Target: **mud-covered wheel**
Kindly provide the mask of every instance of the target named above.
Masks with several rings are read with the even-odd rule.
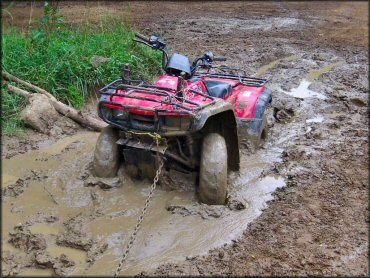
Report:
[[[225,140],[222,136],[216,133],[210,133],[203,139],[201,158],[200,163],[199,186],[198,192],[200,201],[203,203],[211,205],[222,205],[226,203],[227,189],[227,148]]]
[[[116,143],[118,139],[118,130],[110,126],[106,126],[101,132],[98,138],[95,149],[94,153],[93,168],[94,174],[99,177],[107,178],[114,177],[117,175],[118,168],[120,164],[120,158],[119,147]]]

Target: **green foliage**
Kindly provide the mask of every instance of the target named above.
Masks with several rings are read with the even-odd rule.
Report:
[[[132,41],[134,33],[121,23],[109,20],[99,26],[93,25],[67,26],[63,23],[63,19],[56,14],[47,4],[45,10],[45,15],[41,20],[38,28],[28,33],[24,33],[16,28],[3,29],[2,40],[2,65],[3,69],[16,76],[49,91],[60,100],[77,108],[81,107],[91,91],[120,77],[122,63],[129,63],[131,67],[132,77],[150,80],[156,75],[160,73],[161,65],[161,54]],[[2,85],[3,93],[2,109],[3,113],[3,125],[5,133],[22,125],[17,116],[24,102],[21,98],[10,93]],[[93,56],[100,56],[108,58],[106,63],[96,68],[90,63]]]

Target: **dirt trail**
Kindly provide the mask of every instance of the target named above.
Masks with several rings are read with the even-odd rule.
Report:
[[[147,34],[153,32],[162,33],[171,49],[195,56],[211,50],[217,55],[229,57],[227,64],[242,67],[250,74],[266,77],[274,93],[272,106],[268,112],[270,135],[264,148],[251,156],[242,155],[242,172],[230,174],[230,185],[239,206],[213,208],[197,204],[188,181],[191,177],[176,177],[158,189],[150,212],[123,272],[127,274],[178,275],[369,275],[368,258],[369,199],[368,154],[368,3],[318,3],[252,2],[158,3],[149,7],[143,2],[130,4],[107,2],[94,5],[82,2],[76,9],[66,2],[60,7],[68,22],[77,23],[82,19],[99,23],[101,14],[112,14],[136,25]],[[125,243],[148,190],[149,181],[135,182],[124,180],[121,187],[108,189],[91,179],[88,170],[97,133],[79,131],[72,137],[67,137],[55,143],[55,139],[37,135],[22,139],[6,137],[3,143],[3,197],[2,236],[4,274],[49,275],[53,272],[63,275],[82,274],[112,274]],[[19,25],[28,24],[19,18],[15,7],[13,18]],[[16,229],[19,222],[23,224],[22,232]]]

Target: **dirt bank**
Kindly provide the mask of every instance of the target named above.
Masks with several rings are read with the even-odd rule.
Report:
[[[89,20],[99,23],[102,15],[116,15],[128,20],[146,33],[162,33],[171,49],[195,56],[211,49],[216,55],[229,57],[227,64],[245,68],[249,74],[267,77],[274,94],[268,113],[270,136],[263,149],[250,156],[242,155],[242,172],[230,175],[231,190],[239,198],[236,206],[211,208],[197,203],[188,182],[192,177],[177,177],[180,190],[165,186],[159,188],[153,200],[153,205],[124,270],[123,274],[178,275],[369,275],[368,260],[369,213],[368,208],[368,20],[368,3],[345,3],[327,2],[311,3],[257,2],[157,3],[148,7],[145,2],[133,3],[101,2],[97,4],[80,2],[78,8],[65,1],[60,8],[67,21],[74,23]],[[89,168],[97,133],[76,131],[74,136],[66,135],[53,138],[27,131],[27,137],[3,137],[3,215],[2,242],[7,274],[19,273],[36,275],[58,273],[62,275],[91,274],[112,275],[148,190],[149,181],[136,182],[126,179],[121,187],[107,189],[90,181]],[[13,22],[27,24],[30,15],[24,7],[14,7]],[[20,222],[25,225],[23,234],[13,230]],[[28,14],[27,21],[16,14]],[[34,7],[33,15],[37,15],[38,8]]]

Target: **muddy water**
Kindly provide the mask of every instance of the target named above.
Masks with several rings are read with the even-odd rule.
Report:
[[[312,81],[316,79],[322,75],[329,72],[341,64],[343,64],[343,61],[339,61],[339,62],[329,64],[317,70],[311,70],[307,77],[308,82],[309,81]]]
[[[23,271],[16,276],[18,276],[25,277],[23,276],[40,277],[49,277],[53,275],[53,273],[51,269],[25,269],[27,270]]]
[[[47,250],[54,258],[64,253],[76,262],[76,268],[70,275],[110,275],[114,272],[149,191],[150,180],[133,181],[126,177],[121,187],[105,190],[96,187],[86,187],[81,177],[89,173],[88,166],[92,159],[92,154],[98,134],[93,132],[82,132],[69,138],[60,140],[55,144],[38,150],[15,156],[8,160],[3,161],[3,173],[6,178],[3,187],[8,186],[33,171],[37,178],[32,178],[18,197],[8,197],[3,204],[3,234],[2,245],[5,250],[20,252],[7,243],[9,231],[19,223],[28,223],[32,233],[41,233],[45,238],[48,246]],[[280,159],[281,149],[266,148],[251,156],[242,156],[240,173],[232,173],[229,178],[231,195],[245,201],[246,209],[238,211],[222,206],[209,207],[198,203],[193,190],[166,190],[162,186],[156,190],[148,213],[121,274],[133,275],[153,268],[164,262],[181,260],[185,257],[206,253],[210,249],[220,246],[239,236],[246,229],[248,224],[260,214],[275,189],[285,184],[281,177],[268,176],[260,178],[262,170],[269,164]],[[65,231],[63,223],[79,213],[86,216],[85,226],[94,240],[108,243],[108,249],[90,266],[86,263],[87,251],[56,245],[56,237]],[[21,275],[34,275],[38,276],[50,274],[50,270],[26,269]],[[176,206],[191,212],[184,214],[166,210],[170,206]],[[58,217],[57,222],[49,223],[40,216],[54,215]],[[100,212],[92,217],[91,212]]]
[[[265,65],[264,65],[257,70],[256,77],[259,77],[263,75],[272,69],[276,68],[282,61],[292,61],[298,59],[298,56],[294,55],[290,55],[290,56],[278,59],[271,62]]]
[[[302,79],[298,87],[294,88],[293,87],[290,91],[286,91],[279,87],[274,88],[279,92],[281,92],[296,98],[302,98],[300,99],[311,98],[316,98],[324,100],[328,98],[325,95],[315,91],[309,89],[310,85],[319,77],[324,74],[329,72],[335,68],[336,67],[343,63],[343,61],[339,61],[339,62],[329,64],[317,70],[311,70],[307,76],[306,78]]]
[[[306,120],[306,123],[322,123],[324,119],[324,117],[320,116],[319,116],[309,119]]]

